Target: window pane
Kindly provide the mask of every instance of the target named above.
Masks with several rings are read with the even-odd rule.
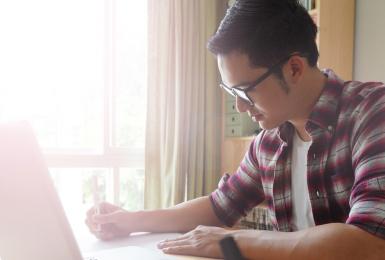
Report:
[[[86,211],[94,205],[97,196],[99,196],[100,200],[109,200],[113,197],[112,170],[107,168],[87,168],[83,169],[75,168],[67,168],[63,169],[55,168],[50,168],[50,172],[64,209],[72,228],[80,241],[84,241],[84,239],[89,239],[89,232],[87,227],[84,222],[86,215]]]
[[[77,215],[79,211],[82,214],[89,208],[99,201],[104,201],[113,198],[112,181],[112,170],[107,168],[50,168],[50,172],[59,195],[66,211],[72,213],[69,215]]]
[[[118,179],[114,174],[112,169],[108,168],[50,168],[50,172],[64,208],[71,219],[79,219],[83,220],[86,210],[93,206],[96,202],[105,201],[116,204],[128,210],[139,210],[144,208],[144,170],[132,168],[119,168]],[[114,188],[114,182],[119,179],[119,184]]]
[[[117,0],[115,8],[116,30],[115,58],[116,62],[116,122],[116,139],[114,143],[119,147],[140,148],[144,147],[146,107],[146,75],[147,59],[146,55],[147,43],[147,1],[125,0]]]
[[[144,169],[120,168],[120,205],[124,208],[128,210],[140,210],[144,208]]]
[[[101,147],[103,139],[103,111],[104,63],[104,0],[87,0],[81,1],[73,0],[61,1],[39,0],[32,1],[26,0],[15,1],[3,1],[0,10],[0,33],[2,37],[0,44],[0,70],[3,74],[0,78],[0,120],[26,119],[31,121],[36,130],[40,142],[44,148],[97,149]]]

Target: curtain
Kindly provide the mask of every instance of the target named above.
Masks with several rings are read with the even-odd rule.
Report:
[[[227,0],[148,0],[149,16],[148,30],[149,34],[148,65],[148,95],[145,158],[145,208],[164,208],[201,196],[209,194],[216,186],[221,174],[220,169],[221,113],[221,94],[218,84],[218,74],[215,56],[208,52],[206,45],[207,40],[216,30],[219,17],[222,17]]]

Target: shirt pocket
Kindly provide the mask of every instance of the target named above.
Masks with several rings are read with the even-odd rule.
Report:
[[[336,174],[331,177],[330,187],[328,197],[332,219],[338,221],[345,222],[348,217],[350,211],[350,207],[349,203],[351,194],[351,190],[353,185],[353,180],[343,175]]]

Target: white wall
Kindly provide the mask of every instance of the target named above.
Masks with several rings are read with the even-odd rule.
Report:
[[[380,81],[385,82],[385,0],[356,0],[356,14],[355,37],[354,69],[353,76],[355,80],[366,81]]]

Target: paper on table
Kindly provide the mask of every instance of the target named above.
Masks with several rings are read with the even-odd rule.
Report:
[[[170,260],[176,258],[165,255],[161,251],[156,251],[152,249],[135,246],[129,246],[113,249],[105,250],[85,255],[85,260],[89,259],[108,260],[134,259],[158,260]]]

